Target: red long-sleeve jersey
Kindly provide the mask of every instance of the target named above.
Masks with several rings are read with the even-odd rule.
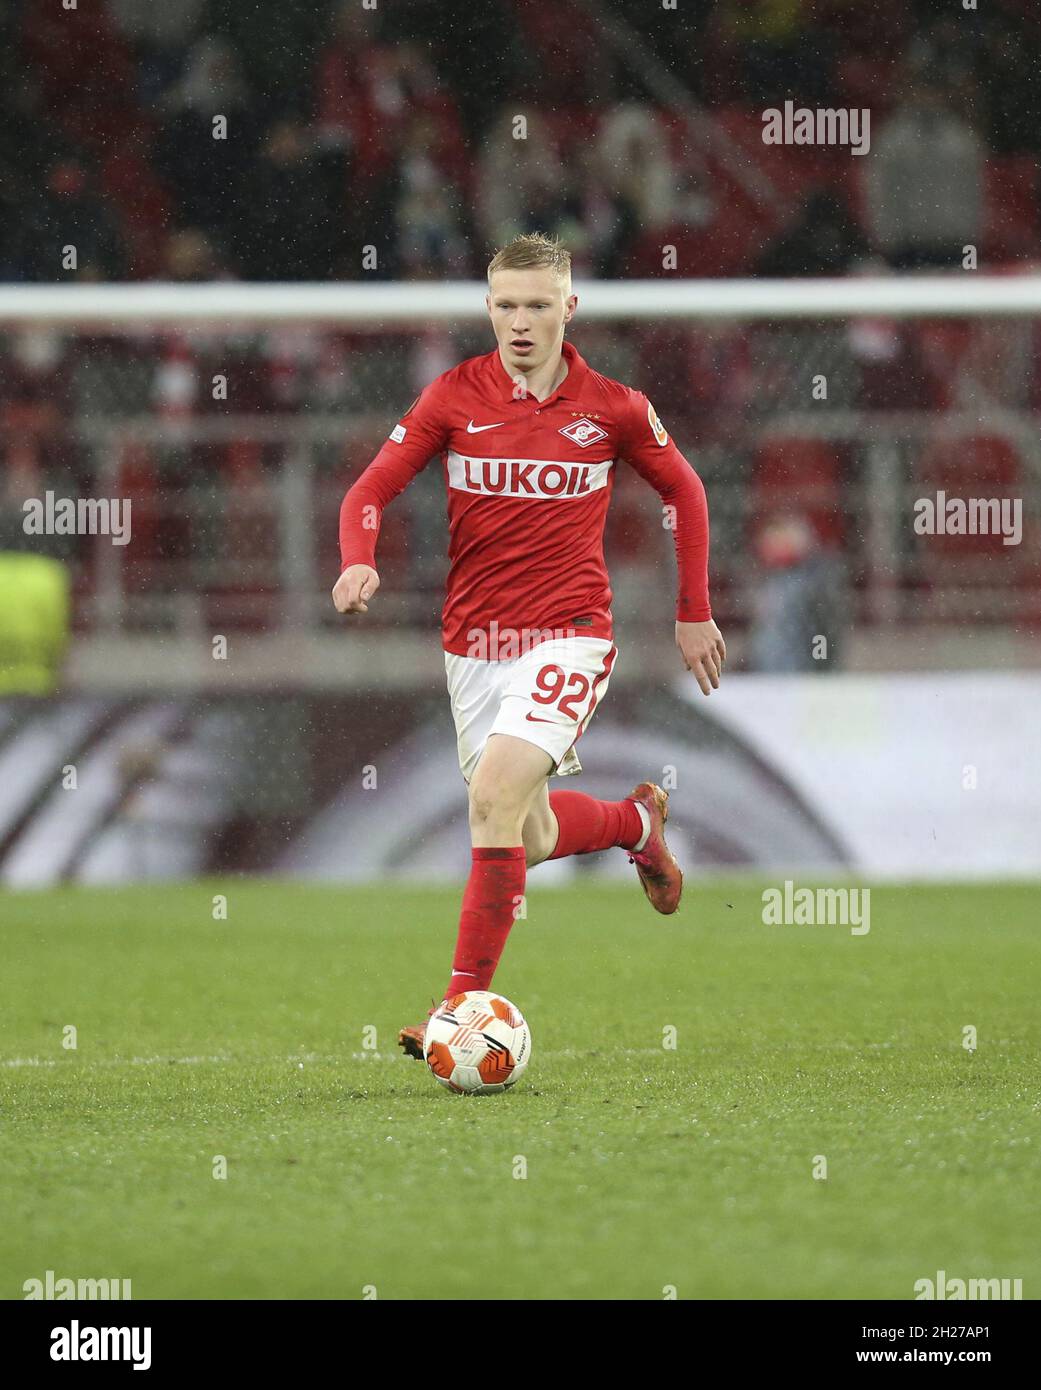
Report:
[[[603,552],[604,526],[617,464],[623,459],[659,492],[673,526],[678,568],[677,618],[684,622],[710,619],[707,570],[709,539],[707,503],[702,482],[667,434],[646,396],[592,370],[569,342],[562,346],[569,372],[559,387],[543,402],[515,387],[496,351],[464,361],[432,382],[403,416],[380,451],[345,496],[340,511],[341,568],[360,563],[374,566],[381,512],[436,455],[441,455],[448,501],[450,563],[442,621],[444,649],[460,655],[471,655],[480,634],[544,630],[562,636],[612,637],[611,590]]]

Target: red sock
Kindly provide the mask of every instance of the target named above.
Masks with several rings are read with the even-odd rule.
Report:
[[[464,990],[488,990],[515,918],[515,912],[524,893],[526,874],[526,854],[523,846],[478,848],[472,849],[472,868],[464,894],[452,974],[445,998]]]
[[[599,801],[583,793],[567,791],[553,791],[549,797],[551,808],[557,819],[559,828],[558,840],[550,859],[600,851],[615,846],[630,848],[638,843],[644,832],[643,822],[635,802],[630,799],[617,802]]]

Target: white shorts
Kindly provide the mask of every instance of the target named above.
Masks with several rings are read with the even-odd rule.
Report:
[[[457,734],[459,764],[465,781],[469,783],[489,735],[510,734],[542,748],[554,762],[553,774],[564,776],[582,772],[574,746],[606,692],[618,651],[609,639],[576,637],[545,640],[513,660],[489,661],[445,652],[448,687]]]

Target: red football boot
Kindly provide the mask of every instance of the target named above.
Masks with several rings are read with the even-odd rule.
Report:
[[[399,1030],[398,1041],[406,1055],[420,1061],[424,1061],[424,1044],[426,1028],[426,1022],[413,1026],[407,1026]],[[428,1020],[442,1005],[433,1002],[427,1016]]]
[[[683,876],[675,857],[667,847],[664,836],[664,828],[668,814],[668,792],[651,782],[643,782],[636,787],[627,799],[635,800],[646,809],[650,819],[650,830],[643,848],[639,851],[628,851],[631,863],[636,865],[639,877],[647,897],[657,912],[668,915],[677,911],[682,891]]]

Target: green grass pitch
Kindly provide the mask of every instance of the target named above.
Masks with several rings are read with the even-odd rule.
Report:
[[[532,875],[526,920],[518,921],[494,986],[524,1010],[533,1031],[533,1066],[507,1096],[456,1098],[395,1049],[396,1028],[419,1019],[447,976],[459,898],[455,890],[314,888],[255,881],[0,896],[0,1104],[0,1298],[20,1299],[27,1278],[131,1278],[134,1298],[497,1298],[732,1298],[912,1298],[915,1280],[934,1276],[1022,1278],[1025,1299],[1041,1295],[1037,887],[876,888],[867,936],[842,927],[763,926],[758,885],[715,881],[689,886],[678,917],[657,919],[634,886],[541,890]],[[228,920],[212,920],[213,894],[228,895]],[[962,1046],[966,1026],[978,1030],[975,1052]],[[827,1180],[813,1178],[816,1156],[827,1159]],[[376,1052],[364,1048],[365,1028],[376,1028]],[[76,1050],[62,1047],[67,1026],[76,1028]]]

